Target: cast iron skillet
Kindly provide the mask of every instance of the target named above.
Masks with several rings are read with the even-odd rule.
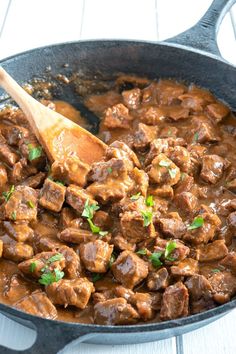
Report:
[[[18,81],[23,83],[35,77],[47,76],[44,69],[50,65],[52,69],[52,74],[75,72],[79,70],[85,73],[92,74],[99,72],[106,76],[110,76],[116,72],[131,73],[152,78],[162,77],[183,80],[189,83],[195,83],[212,91],[216,96],[229,104],[233,110],[236,110],[236,67],[229,64],[221,58],[216,41],[216,33],[225,14],[236,0],[214,0],[210,8],[200,21],[189,30],[165,42],[157,43],[130,41],[85,41],[55,45],[29,51],[4,60],[0,64]],[[102,344],[122,344],[141,343],[163,339],[191,331],[207,324],[221,317],[236,306],[236,299],[221,306],[205,312],[176,320],[142,325],[116,326],[86,325],[77,323],[70,323],[48,320],[27,314],[0,303],[0,312],[20,323],[37,330],[37,338],[32,347],[21,352],[25,354],[46,353],[55,354],[72,341]],[[0,354],[17,353],[14,350],[0,346]],[[65,67],[64,63],[69,63],[69,67]],[[64,97],[69,101],[69,97]]]

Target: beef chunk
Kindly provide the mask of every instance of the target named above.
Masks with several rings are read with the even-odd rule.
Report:
[[[46,173],[40,172],[36,174],[27,178],[21,183],[23,186],[27,186],[33,188],[40,188],[43,183],[46,176]]]
[[[174,196],[174,192],[172,187],[169,185],[162,185],[161,187],[153,188],[149,188],[149,194],[155,196],[159,197],[160,198],[165,198],[169,200],[172,200]]]
[[[3,251],[3,242],[4,241],[0,240],[0,259],[2,257]]]
[[[95,241],[81,244],[79,248],[80,256],[83,263],[86,269],[92,272],[101,273],[102,273],[106,272],[108,268],[111,255],[113,250],[113,246],[108,244],[108,243],[101,240],[97,240]]]
[[[231,213],[230,213],[228,217],[227,218],[227,222],[231,230],[234,231],[236,230],[236,211]]]
[[[177,146],[173,148],[169,148],[167,154],[170,159],[171,160],[177,165],[182,172],[186,172],[187,173],[191,172],[192,166],[191,156],[187,149],[185,147],[181,146]]]
[[[185,232],[186,230],[185,224],[184,224],[182,220],[177,213],[178,217],[173,217],[161,218],[158,220],[158,224],[160,228],[160,229],[165,236],[170,237],[177,238],[181,238]]]
[[[34,237],[34,244],[36,248],[37,252],[52,251],[56,250],[64,244],[61,242],[53,235],[39,236],[37,233]]]
[[[61,184],[55,182],[48,178],[47,178],[44,183],[43,187],[41,191],[39,200],[39,204],[45,208],[55,212],[60,212],[61,209],[65,199],[66,189],[66,187]]]
[[[190,139],[196,143],[205,143],[221,141],[214,127],[205,116],[194,116],[191,121],[193,127],[190,131]]]
[[[50,252],[44,252],[36,254],[34,257],[18,264],[18,266],[19,270],[25,274],[33,276],[37,278],[41,277],[43,267],[44,269],[46,265],[48,270],[52,272],[56,269],[61,270],[65,268],[65,259],[63,255],[62,254],[60,259],[52,262],[51,259],[55,256],[59,254],[58,252],[54,251]],[[33,263],[33,268],[32,266]]]
[[[17,222],[4,221],[3,224],[3,226],[8,235],[14,239],[19,242],[24,242],[28,240],[31,240],[33,236],[33,230],[29,227],[27,223],[23,222]]]
[[[225,271],[221,272],[214,273],[209,279],[208,279],[213,289],[214,294],[213,297],[216,302],[221,304],[229,301],[231,297],[235,295],[236,293],[236,277],[229,272]]]
[[[164,154],[160,153],[157,157],[155,157],[151,164],[147,169],[148,174],[150,179],[153,183],[164,184],[174,185],[177,184],[180,178],[180,171],[178,167]]]
[[[66,196],[66,202],[80,214],[82,214],[83,211],[85,206],[86,201],[88,200],[88,204],[90,205],[94,204],[98,204],[97,203],[87,191],[75,185],[69,185],[69,187],[67,187]]]
[[[103,122],[104,126],[110,129],[119,128],[125,129],[129,129],[130,127],[130,123],[133,119],[133,118],[129,113],[129,111],[127,107],[120,103],[106,109],[104,118]]]
[[[61,240],[67,242],[79,244],[84,242],[91,241],[95,240],[97,236],[90,231],[76,228],[70,227],[65,229],[60,233],[56,236]]]
[[[62,305],[66,306],[71,305],[81,309],[84,309],[87,305],[90,298],[91,294],[94,290],[93,284],[86,278],[71,279],[73,280],[62,279],[59,281],[51,284],[46,287],[46,292],[53,304]]]
[[[68,157],[65,159],[58,161],[56,161],[52,164],[51,169],[51,173],[52,177],[56,180],[61,180],[65,182],[67,184],[75,184],[84,187],[87,181],[87,176],[90,169],[89,165],[83,162],[78,158],[75,156],[71,157]]]
[[[7,144],[5,139],[0,132],[0,160],[10,166],[14,166],[15,163],[19,160],[19,156],[14,152],[13,152]]]
[[[29,187],[25,186],[17,186],[11,196],[9,200],[5,202],[4,207],[5,216],[7,219],[14,220],[36,220],[37,214],[37,194],[35,190]]]
[[[220,264],[228,269],[230,269],[235,276],[236,274],[236,254],[235,252],[231,252],[227,254],[225,258],[223,258],[220,262]]]
[[[139,123],[138,128],[134,135],[134,145],[135,149],[140,150],[145,150],[156,137],[157,133],[157,127],[149,126],[145,124],[141,123]]]
[[[115,141],[109,145],[106,152],[106,160],[109,160],[113,158],[130,160],[131,164],[132,162],[132,167],[136,167],[140,168],[141,166],[137,156],[134,152],[128,145],[121,141]]]
[[[198,272],[198,262],[195,260],[191,258],[186,258],[180,262],[176,265],[171,266],[171,274],[175,276],[191,276]]]
[[[217,240],[205,245],[201,245],[198,247],[199,261],[202,262],[208,262],[215,261],[221,259],[227,255],[228,251],[228,249],[226,245],[224,240]]]
[[[116,247],[123,251],[124,250],[135,251],[136,247],[136,244],[130,242],[125,238],[122,235],[118,234],[112,240],[113,243],[115,247]]]
[[[7,182],[8,178],[6,169],[4,165],[0,163],[0,186],[1,188],[4,187]]]
[[[132,180],[133,178],[134,186],[131,193],[133,194],[142,193],[140,194],[146,198],[149,181],[148,175],[142,170],[140,170],[135,167],[132,172],[131,175]]]
[[[66,246],[62,245],[64,246],[58,247],[57,251],[64,256],[65,260],[65,265],[64,272],[66,277],[70,279],[74,279],[78,277],[81,273],[82,271],[80,261],[80,259],[78,255],[71,247]]]
[[[28,295],[32,292],[33,284],[25,280],[21,275],[17,274],[13,274],[8,281],[4,289],[4,296],[6,296],[11,302],[15,302],[17,301],[26,295]]]
[[[68,207],[63,207],[60,214],[60,226],[64,229],[71,226],[72,221],[76,218],[76,214],[74,210]]]
[[[150,144],[150,148],[149,152],[146,156],[145,163],[146,166],[150,164],[155,157],[162,153],[168,152],[167,151],[169,147],[168,140],[168,139],[154,139]]]
[[[20,126],[14,125],[3,125],[1,128],[1,132],[4,137],[9,145],[18,145],[21,139],[23,138],[27,138],[29,135],[29,131],[25,128]]]
[[[202,159],[202,167],[200,175],[201,177],[205,182],[214,184],[219,181],[219,180],[222,176],[225,164],[225,160],[221,157],[217,155],[204,155]]]
[[[190,252],[190,248],[188,247],[182,242],[177,239],[174,239],[170,241],[173,242],[175,242],[176,246],[169,256],[169,259],[166,259],[165,262],[167,265],[172,264],[172,263],[177,261],[181,261],[186,258],[189,254]],[[165,253],[165,250],[167,245],[169,241],[160,238],[156,238],[156,244],[154,248],[154,252],[158,252]],[[172,258],[173,260],[173,261],[171,260]]]
[[[154,317],[155,313],[153,310],[152,306],[153,302],[153,298],[151,294],[147,293],[142,293],[136,292],[136,293],[132,295],[130,301],[132,305],[136,305],[134,306],[136,307],[141,319],[142,319],[145,321],[152,319]]]
[[[9,174],[9,178],[12,184],[17,184],[28,177],[37,173],[37,169],[33,166],[28,164],[28,162],[26,158],[22,158],[15,164]]]
[[[206,111],[211,118],[217,123],[218,123],[228,115],[230,111],[228,107],[223,104],[219,102],[218,102],[207,105],[206,110]]]
[[[203,218],[203,224],[202,226],[192,230],[188,230],[186,234],[184,235],[183,239],[186,241],[196,245],[203,243],[207,243],[213,239],[215,235],[216,231],[217,231],[221,224],[221,221],[217,215],[209,212],[204,212],[203,214],[199,214],[198,218],[199,217]]]
[[[177,194],[174,199],[175,203],[176,204],[178,208],[180,208],[186,213],[193,213],[195,212],[198,205],[198,200],[196,196],[190,192],[184,192]]]
[[[205,311],[215,306],[212,298],[213,290],[211,285],[207,279],[202,275],[196,274],[195,274],[186,280],[185,284],[188,289],[190,297],[190,303],[191,311],[193,314]]]
[[[183,94],[178,97],[182,102],[182,106],[190,109],[195,112],[200,112],[210,103],[214,102],[214,98],[212,94],[206,90],[200,89],[194,86],[192,86],[187,93]]]
[[[152,222],[147,226],[144,226],[144,218],[142,213],[141,212],[133,211],[134,212],[127,211],[121,216],[120,223],[123,236],[125,238],[130,242],[132,243],[136,243],[145,239],[146,238],[151,237],[155,237],[156,233]]]
[[[179,96],[183,94],[186,90],[186,88],[184,85],[170,80],[163,79],[158,82],[156,95],[157,93],[157,100],[159,104],[165,105],[169,105],[174,104],[174,103],[179,101]]]
[[[136,323],[139,318],[138,312],[129,304],[127,302],[124,298],[116,298],[114,299],[110,299],[103,302],[100,302],[95,305],[94,308],[95,323],[105,325],[116,325],[131,324]]]
[[[183,317],[188,315],[188,310],[189,296],[188,291],[184,284],[182,282],[178,282],[166,288],[164,292],[162,302],[160,314],[160,319],[163,320],[169,320],[178,318]]]
[[[3,240],[3,250],[2,257],[17,262],[23,261],[28,259],[32,257],[34,253],[33,248],[29,245],[22,242],[17,242],[8,237],[4,236]]]
[[[154,272],[154,271],[149,273],[147,280],[147,285],[148,289],[152,291],[156,291],[161,289],[165,289],[168,285],[169,281],[168,282],[169,275],[167,269],[163,267],[163,268],[160,269]]]
[[[107,230],[105,229],[110,229],[112,225],[112,220],[110,216],[107,212],[100,210],[98,210],[95,214],[93,218],[93,222],[94,224],[102,229]]]
[[[190,192],[194,185],[194,179],[193,177],[186,174],[182,174],[182,175],[179,182],[178,183],[175,189],[175,195],[177,195],[183,192]]]
[[[122,92],[122,95],[124,103],[129,109],[137,109],[140,103],[141,97],[141,90],[138,88],[134,88],[136,89],[133,89],[125,91]]]
[[[155,126],[166,118],[166,114],[165,109],[160,108],[156,106],[151,106],[143,108],[142,108],[138,110],[140,116],[139,117],[142,122],[148,125],[153,125]]]
[[[18,301],[14,304],[12,305],[16,308],[20,310],[37,316],[42,317],[49,319],[55,319],[57,316],[57,311],[55,307],[44,292],[40,291],[36,291],[31,294],[32,295],[27,295]]]
[[[113,158],[107,162],[103,162],[97,163],[92,165],[92,169],[91,180],[95,181],[86,190],[103,203],[114,202],[119,200],[126,196],[126,194],[133,182],[128,173],[130,168],[130,161],[123,159],[117,159]]]
[[[142,280],[146,278],[148,274],[148,264],[144,261],[134,253],[130,251],[123,251],[112,265],[111,269],[116,279],[126,287],[132,289],[135,285],[139,284]]]

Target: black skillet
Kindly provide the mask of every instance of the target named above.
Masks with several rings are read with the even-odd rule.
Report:
[[[216,96],[229,104],[233,110],[236,110],[236,67],[229,64],[221,58],[216,41],[216,34],[224,16],[236,0],[214,0],[207,12],[197,24],[189,30],[165,42],[157,43],[130,41],[115,41],[111,40],[78,42],[61,44],[32,50],[12,57],[2,61],[0,63],[16,80],[22,83],[30,80],[34,77],[49,77],[45,68],[51,65],[52,69],[50,75],[63,74],[79,71],[89,75],[94,75],[100,72],[107,78],[118,72],[130,73],[151,78],[172,78],[190,83],[195,83],[212,91]],[[236,299],[228,303],[203,313],[176,320],[150,324],[127,326],[110,326],[88,325],[47,320],[27,314],[0,303],[0,311],[7,316],[20,323],[37,330],[37,339],[31,348],[20,352],[26,354],[56,353],[72,341],[101,344],[122,344],[141,343],[158,340],[180,335],[201,327],[219,318],[236,307]],[[0,346],[0,354],[7,354],[19,352]],[[69,63],[69,67],[65,67],[65,63]],[[70,97],[64,97],[69,101]]]

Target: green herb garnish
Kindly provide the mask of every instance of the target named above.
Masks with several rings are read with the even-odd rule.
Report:
[[[177,248],[177,245],[175,241],[169,241],[166,246],[164,254],[165,259],[170,261],[174,261],[175,259],[171,257],[170,258],[170,254],[171,254],[173,250]]]
[[[9,200],[13,193],[15,189],[15,186],[13,185],[11,186],[9,191],[2,192],[3,197],[4,197],[6,202]]]
[[[94,215],[94,212],[100,209],[98,205],[96,204],[89,204],[89,199],[87,199],[85,203],[83,213],[82,211],[82,216],[88,218],[88,219],[92,219]]]
[[[146,255],[147,254],[147,250],[145,249],[141,249],[137,251],[136,254],[141,255]]]
[[[211,272],[216,273],[221,272],[220,269],[214,268],[216,269],[212,269]]]
[[[104,275],[99,273],[94,273],[92,276],[92,281],[95,282],[103,278]]]
[[[130,200],[135,201],[139,199],[141,195],[141,193],[139,192],[135,194],[130,197]]]
[[[113,253],[112,252],[109,262],[109,267],[110,269],[113,263],[114,263],[116,259],[116,255]]]
[[[153,252],[155,253],[151,253],[153,254],[149,256],[149,260],[150,259],[153,266],[156,267],[156,268],[162,266],[160,265],[164,265],[163,264],[160,259],[161,255],[162,257],[162,252]]]
[[[162,159],[159,163],[159,166],[162,167],[169,167],[171,164],[171,162],[163,160]]]
[[[102,237],[108,234],[108,231],[103,231],[99,228],[101,227],[96,226],[91,219],[88,218],[87,220],[90,226],[91,231],[95,234],[99,234]]]
[[[14,220],[15,222],[16,218],[16,211],[13,211],[11,215],[12,220]]]
[[[99,235],[102,237],[106,236],[108,233],[108,231],[99,231]]]
[[[64,272],[61,271],[57,269],[55,269],[54,272],[44,272],[46,273],[42,274],[40,280],[39,278],[39,283],[46,286],[51,284],[60,280],[64,277]]]
[[[193,142],[197,142],[199,138],[199,134],[197,131],[194,135],[193,140]]]
[[[150,195],[146,198],[145,204],[146,203],[147,206],[152,207],[154,206],[154,202],[153,197],[154,196]]]
[[[169,168],[168,170],[169,174],[172,179],[176,177],[177,171],[177,169],[171,169]]]
[[[204,221],[203,217],[199,216],[198,216],[196,217],[195,217],[192,223],[188,228],[188,230],[193,230],[203,226],[204,222]]]
[[[32,262],[30,265],[30,272],[34,273],[33,272],[35,271],[36,267],[36,262]]]
[[[108,166],[107,171],[110,175],[111,174],[113,170],[111,169],[113,168],[109,167]]]
[[[37,146],[35,147],[30,144],[28,146],[29,152],[28,157],[29,161],[32,161],[42,156],[42,148],[41,146]]]
[[[151,211],[141,211],[144,223],[144,227],[146,227],[150,225],[151,224],[153,215]]]
[[[35,204],[31,201],[27,201],[27,203],[28,207],[33,209],[34,207],[35,209]]]
[[[47,260],[47,263],[51,264],[52,263],[58,261],[60,261],[63,257],[64,256],[60,253],[57,254],[51,257]]]

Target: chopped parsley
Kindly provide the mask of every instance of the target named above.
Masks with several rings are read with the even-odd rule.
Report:
[[[194,135],[193,140],[193,142],[197,142],[199,138],[199,134],[197,131]]]
[[[104,275],[99,273],[94,273],[92,276],[92,281],[95,282],[103,278]]]
[[[29,152],[28,157],[29,161],[32,161],[42,156],[42,148],[43,147],[39,146],[34,147],[33,145],[29,144],[28,146]]]
[[[203,217],[199,216],[198,216],[196,217],[195,217],[192,223],[188,228],[188,230],[193,230],[203,226],[204,222],[204,221]]]
[[[169,241],[166,246],[164,254],[165,259],[170,261],[174,261],[175,259],[169,256],[171,255],[169,254],[173,253],[171,252],[177,248],[177,245],[175,241]]]
[[[47,263],[51,264],[52,263],[58,261],[60,261],[63,257],[64,256],[60,253],[57,254],[51,257],[47,260]]]
[[[15,186],[13,185],[11,186],[9,191],[2,192],[2,196],[4,197],[6,202],[9,200],[13,193],[15,189]]]
[[[33,209],[34,207],[35,209],[35,204],[31,201],[27,201],[27,203],[28,207]]]
[[[162,159],[159,163],[159,166],[162,167],[169,167],[171,164],[171,162],[163,160]]]
[[[154,196],[150,195],[146,198],[145,204],[146,203],[147,206],[152,207],[154,206],[154,202],[153,197]]]
[[[33,272],[35,271],[36,267],[36,262],[32,262],[30,265],[30,272],[34,273]]]
[[[153,254],[149,256],[149,260],[150,259],[152,264],[155,268],[159,267],[163,264],[161,260],[160,259],[161,255],[162,257],[162,252],[153,252],[155,253],[151,253]]]
[[[99,228],[101,227],[96,226],[91,219],[88,218],[87,220],[89,224],[91,230],[94,234],[98,234],[102,237],[108,234],[108,231],[103,231]]]
[[[181,176],[180,177],[182,182],[184,179],[185,179],[187,174],[183,172],[181,172]]]
[[[139,199],[141,195],[141,193],[139,192],[135,194],[130,197],[130,200],[135,201]]]
[[[102,237],[106,236],[108,233],[108,231],[99,231],[99,235]]]
[[[169,168],[168,170],[169,174],[172,179],[176,177],[177,171],[177,169],[171,169]]]
[[[153,215],[151,211],[141,211],[144,223],[144,227],[146,227],[150,225],[151,224]]]
[[[82,216],[88,218],[88,219],[92,219],[94,215],[94,212],[100,209],[98,205],[96,204],[89,204],[89,199],[87,199],[85,203],[83,213],[82,211]]]
[[[16,211],[13,211],[11,215],[12,220],[14,220],[15,222],[16,218]]]
[[[168,170],[169,174],[171,178],[175,178],[176,177],[177,169],[173,168],[172,170],[170,167],[172,162],[167,161],[163,160],[162,159],[159,163],[159,166],[164,167],[166,167]]]
[[[137,251],[136,254],[141,255],[146,255],[147,254],[147,250],[145,249],[141,249]]]
[[[221,272],[221,270],[216,268],[211,270],[212,273],[216,273]]]
[[[60,280],[64,277],[64,272],[59,270],[60,269],[56,269],[52,272],[48,271],[42,274],[39,280],[39,283],[46,286],[51,284]]]
[[[113,168],[109,167],[108,166],[107,171],[110,175],[111,174],[113,170],[111,169]]]
[[[115,261],[116,259],[116,255],[113,253],[112,252],[109,262],[109,269]]]

